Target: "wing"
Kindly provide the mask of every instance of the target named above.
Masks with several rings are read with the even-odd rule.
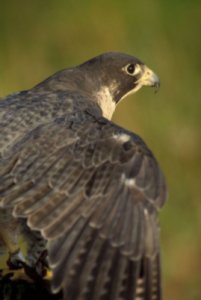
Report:
[[[163,176],[154,157],[140,138],[118,127],[105,119],[90,118],[79,123],[75,122],[69,122],[61,118],[47,124],[39,126],[23,136],[4,156],[0,163],[0,203],[2,207],[13,207],[13,216],[27,218],[27,223],[31,229],[40,231],[44,238],[48,240],[49,262],[54,274],[52,284],[53,292],[63,290],[64,298],[69,300],[94,299],[116,300],[125,299],[161,299],[160,288],[159,235],[157,213],[165,199],[165,185]]]

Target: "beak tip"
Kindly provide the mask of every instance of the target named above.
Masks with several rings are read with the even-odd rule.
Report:
[[[160,80],[158,76],[156,76],[156,80],[154,82],[153,87],[155,88],[155,92],[158,92],[160,88]]]
[[[158,76],[159,75],[157,75],[150,69],[146,66],[144,66],[144,73],[142,75],[141,80],[140,80],[142,85],[146,86],[150,86],[155,88],[155,92],[157,92],[159,90],[160,86],[160,80]]]

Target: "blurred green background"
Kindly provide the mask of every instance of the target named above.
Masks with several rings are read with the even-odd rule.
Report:
[[[114,120],[119,124],[141,135],[158,158],[167,178],[169,189],[169,199],[161,214],[162,232],[161,236],[162,244],[164,299],[173,300],[201,300],[201,142],[201,0],[162,0],[140,1],[100,0],[96,1],[66,0],[4,1],[0,0],[0,97],[17,90],[28,89],[52,73],[62,68],[80,63],[100,53],[108,51],[120,51],[135,55],[140,58],[160,76],[162,84],[159,93],[154,94],[152,89],[145,88],[121,103],[115,113]]]

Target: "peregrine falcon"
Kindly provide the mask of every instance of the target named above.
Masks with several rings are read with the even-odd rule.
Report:
[[[60,71],[45,80],[31,89],[12,94],[0,100],[0,256],[7,251],[13,264],[21,262],[28,266],[35,267],[41,254],[46,248],[48,266],[52,272],[51,285],[52,294],[61,291],[65,300],[161,300],[161,279],[158,212],[166,200],[166,190],[165,179],[155,158],[149,148],[139,136],[114,124],[111,119],[117,104],[128,95],[134,93],[143,86],[159,87],[159,77],[141,61],[135,57],[121,53],[111,52],[97,56],[80,65]],[[19,242],[22,235],[28,243],[28,251],[24,255]]]

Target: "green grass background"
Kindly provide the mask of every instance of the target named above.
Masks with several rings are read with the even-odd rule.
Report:
[[[120,104],[115,114],[114,119],[117,123],[141,135],[156,155],[166,175],[169,188],[169,199],[160,216],[162,228],[161,235],[162,245],[164,298],[170,300],[201,300],[201,119],[201,0],[144,0],[138,1],[104,0],[100,1],[84,0],[65,0],[6,1],[0,0],[0,97],[17,90],[28,89],[52,73],[67,66],[72,66],[100,53],[113,50],[133,54],[140,58],[160,76],[162,85],[159,93],[154,94],[152,89],[146,88],[125,100]]]

